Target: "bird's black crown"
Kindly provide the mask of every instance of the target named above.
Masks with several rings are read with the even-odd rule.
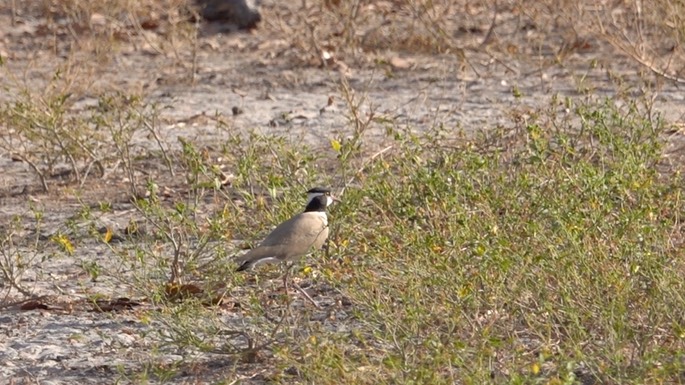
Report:
[[[322,187],[315,187],[307,191],[307,194],[316,194],[318,193],[326,195],[330,195],[331,191],[330,189]]]

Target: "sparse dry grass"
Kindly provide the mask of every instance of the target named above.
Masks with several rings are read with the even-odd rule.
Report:
[[[647,71],[674,81],[683,82],[683,22],[680,11],[684,5],[681,1],[667,1],[647,4],[641,1],[623,1],[608,3],[566,1],[558,2],[486,1],[482,2],[398,0],[394,1],[344,1],[308,2],[304,9],[300,3],[281,3],[268,10],[265,28],[290,40],[285,52],[300,63],[335,67],[339,63],[352,66],[377,64],[379,59],[391,55],[412,55],[418,53],[453,55],[467,66],[474,66],[470,61],[484,54],[506,66],[512,59],[533,64],[536,68],[562,64],[575,53],[603,50],[603,54],[598,60],[607,60],[613,56],[626,57]]]

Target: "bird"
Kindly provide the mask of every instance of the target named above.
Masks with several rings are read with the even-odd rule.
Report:
[[[249,270],[261,264],[272,263],[290,262],[316,251],[322,247],[328,237],[329,230],[326,209],[335,201],[340,201],[331,194],[330,188],[315,187],[306,192],[308,197],[304,212],[298,214],[277,226],[259,245],[235,260],[240,266],[235,270],[239,272]],[[303,294],[315,307],[320,308],[319,304],[315,301],[301,288],[295,283],[295,288]],[[288,264],[283,279],[283,283],[286,294],[288,290],[287,280],[292,264]]]
[[[329,231],[326,210],[332,203],[339,200],[331,194],[331,190],[327,188],[316,187],[307,191],[308,198],[304,212],[298,214],[278,225],[258,246],[235,260],[239,265],[236,271],[245,271],[262,264],[272,263],[291,262],[312,253],[321,248],[327,239]]]

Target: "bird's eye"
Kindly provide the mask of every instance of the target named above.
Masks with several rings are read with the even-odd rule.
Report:
[[[330,196],[332,194],[329,192],[325,192],[326,197],[327,196]]]

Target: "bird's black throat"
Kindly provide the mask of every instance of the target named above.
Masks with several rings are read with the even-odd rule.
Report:
[[[325,212],[328,204],[328,196],[321,195],[313,198],[311,200],[307,205],[304,212]]]

